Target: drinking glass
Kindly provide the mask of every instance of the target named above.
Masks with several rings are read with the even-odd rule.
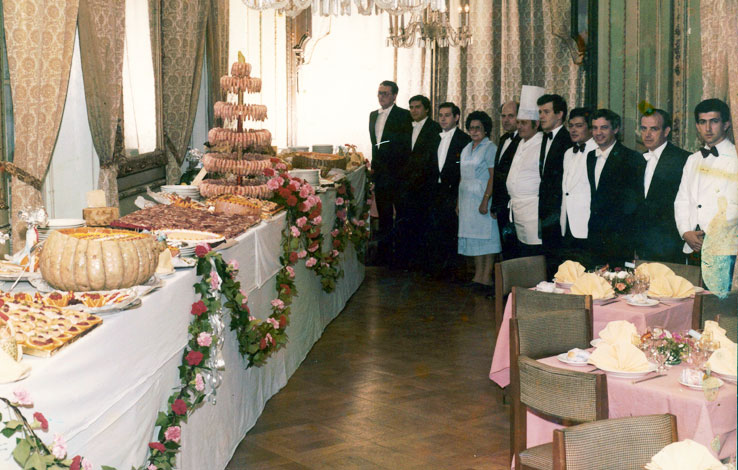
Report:
[[[668,356],[668,352],[665,347],[667,343],[664,339],[653,339],[650,343],[649,352],[651,359],[656,363],[657,367],[657,373],[661,375],[666,372],[666,363]]]

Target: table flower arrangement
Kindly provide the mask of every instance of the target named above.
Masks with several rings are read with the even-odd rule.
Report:
[[[639,280],[633,272],[619,268],[616,268],[612,271],[601,271],[597,273],[609,282],[616,294],[621,295],[630,293],[633,288],[639,284]]]
[[[690,336],[677,333],[672,333],[668,330],[659,328],[654,328],[651,332],[651,341],[655,340],[660,342],[659,349],[666,357],[666,364],[673,365],[680,364],[683,358],[687,356],[694,345],[694,341]]]

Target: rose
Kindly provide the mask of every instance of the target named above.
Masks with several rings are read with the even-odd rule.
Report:
[[[36,411],[33,415],[34,420],[39,423],[41,430],[45,432],[48,431],[48,422],[42,413]]]
[[[281,315],[279,319],[280,328],[285,328],[287,324],[287,319],[286,315]]]
[[[267,343],[265,338],[262,338],[260,341],[259,345],[259,349],[262,350],[266,348],[267,347]]]
[[[270,157],[269,160],[271,163],[276,165],[277,164],[281,162],[281,160],[279,158],[275,157]]]
[[[199,316],[207,312],[208,308],[202,300],[200,300],[192,304],[191,310],[191,314],[197,316]]]
[[[335,238],[336,237],[339,235],[339,229],[335,229],[331,231],[331,236]]]
[[[301,228],[307,223],[307,219],[304,215],[296,220],[296,225]]]
[[[302,259],[306,257],[307,255],[307,251],[305,250],[300,250],[297,254],[298,258]]]
[[[179,443],[181,436],[181,430],[180,426],[171,426],[166,429],[165,434],[165,439],[172,442]]]
[[[293,207],[297,204],[298,201],[296,197],[291,195],[287,198],[286,202],[288,206]]]
[[[267,188],[272,191],[273,191],[277,190],[280,186],[278,182],[277,183],[277,178],[273,178],[269,180],[268,180],[266,184]]]
[[[213,291],[217,291],[220,289],[221,283],[221,279],[216,270],[212,269],[210,275],[210,282],[211,288]]]
[[[312,253],[313,253],[317,250],[319,246],[318,242],[314,242],[308,247],[308,251]]]
[[[197,344],[202,347],[208,347],[211,345],[212,341],[212,337],[209,333],[205,332],[200,332],[197,338]]]
[[[313,223],[317,225],[321,223],[322,221],[322,217],[319,215],[313,219]]]
[[[201,374],[197,372],[195,379],[195,386],[196,390],[201,392],[204,390],[205,386],[203,378]]]
[[[211,248],[209,244],[198,244],[195,249],[195,253],[197,257],[201,258],[206,256],[211,250]]]
[[[314,257],[310,257],[306,262],[306,267],[310,268],[311,267],[315,266],[317,262],[317,259]]]
[[[615,286],[615,289],[619,291],[623,291],[627,286],[623,283],[618,282]]]
[[[623,279],[627,278],[628,274],[628,272],[626,271],[620,271],[617,273],[617,277],[620,279]]]
[[[150,449],[154,450],[158,450],[158,451],[163,453],[167,451],[164,445],[160,442],[150,442],[148,445]]]
[[[294,278],[295,276],[295,269],[290,266],[288,266],[285,268],[288,273],[288,274],[290,278]]]
[[[177,415],[184,415],[187,411],[187,406],[183,399],[175,399],[171,406],[172,411]]]
[[[14,402],[18,406],[32,406],[33,402],[30,396],[30,394],[26,389],[22,388],[18,388],[13,390]]]
[[[309,207],[306,202],[302,202],[298,207],[299,211],[301,212],[305,212],[309,211]]]
[[[292,235],[292,236],[296,238],[300,236],[301,233],[298,227],[293,225],[293,226],[290,227],[290,231]]]
[[[280,299],[274,299],[270,302],[272,306],[278,308],[276,309],[282,310],[286,307],[285,306],[284,302]]]
[[[227,263],[230,268],[234,271],[238,271],[240,267],[239,263],[236,258],[232,259]]]
[[[275,165],[278,170],[286,170],[287,168],[286,164],[281,162]]]
[[[347,216],[345,210],[341,210],[336,212],[336,216],[341,220],[345,220]]]
[[[192,350],[185,357],[185,359],[190,366],[195,366],[200,364],[203,358],[203,354],[201,352]]]
[[[156,466],[157,465],[151,464],[147,467],[147,470],[158,470],[158,467]]]
[[[83,458],[81,464],[82,462],[82,469],[85,470],[92,470],[93,468],[93,464],[88,459],[84,458]]]
[[[332,250],[331,254],[334,258],[339,256],[339,254],[338,250],[334,249],[335,250]]]
[[[339,239],[335,239],[332,244],[334,248],[339,248],[341,245],[341,241]]]
[[[275,171],[271,168],[266,168],[263,170],[263,174],[268,177],[270,178],[274,176],[275,175]]]
[[[268,323],[275,329],[279,329],[280,326],[279,321],[278,321],[275,319],[270,317],[265,321]]]
[[[292,182],[288,184],[287,189],[288,189],[293,193],[298,191],[299,187],[299,182],[296,182],[296,180],[292,180]]]
[[[301,198],[305,199],[306,198],[310,195],[310,189],[311,189],[310,185],[304,185],[300,190],[299,194]]]
[[[343,185],[339,185],[337,189],[337,193],[342,195],[346,194],[346,187]]]
[[[267,333],[265,336],[265,340],[273,345],[275,344],[275,342],[273,338],[270,333]]]
[[[284,187],[280,187],[278,191],[279,196],[286,199],[287,198],[291,196],[291,192],[288,188]]]
[[[341,197],[337,197],[335,201],[335,204],[338,206],[342,206],[344,204],[345,200]]]
[[[296,262],[298,258],[298,253],[293,251],[289,253],[289,261],[291,264]]]
[[[78,455],[73,458],[69,468],[71,469],[69,470],[80,470],[81,462],[81,456]]]
[[[291,289],[289,285],[285,284],[280,284],[280,288],[284,293],[286,295],[290,295],[291,293]]]
[[[319,208],[315,208],[309,215],[309,218],[314,221],[312,222],[315,223],[316,223],[313,219],[315,219],[320,216],[321,213]]]
[[[58,459],[62,459],[66,456],[67,452],[67,446],[66,442],[64,438],[61,434],[55,434],[54,439],[52,445],[52,452],[51,450],[52,455]]]
[[[282,186],[285,180],[284,179],[285,174],[281,173],[280,174],[280,175],[275,178],[277,183],[278,183],[278,186]]]

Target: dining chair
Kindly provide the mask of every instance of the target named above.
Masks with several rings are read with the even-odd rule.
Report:
[[[553,470],[640,470],[651,461],[652,457],[666,446],[678,440],[677,434],[676,417],[671,414],[628,417],[595,421],[563,429],[555,429],[553,439]]]
[[[692,328],[696,330],[704,328],[705,322],[709,320],[717,321],[720,326],[726,330],[726,335],[732,342],[738,342],[738,290],[732,290],[726,297],[722,299],[715,295],[707,293],[695,296],[693,308],[692,323]]]
[[[516,469],[551,469],[553,460],[553,447],[551,443],[531,447],[527,447],[527,412],[529,411],[548,420],[567,426],[608,418],[607,376],[603,373],[589,373],[553,367],[521,355],[518,359],[519,379],[519,400],[514,401],[513,455]]]
[[[540,462],[540,449],[533,455],[524,452],[526,448],[525,439],[526,434],[525,419],[527,407],[522,400],[521,391],[521,375],[519,358],[539,359],[567,351],[574,348],[587,349],[593,337],[592,296],[569,295],[540,292],[513,286],[511,297],[512,315],[510,322],[510,379],[509,394],[511,398],[511,457],[515,458],[516,468],[541,468],[532,465],[536,462]],[[543,394],[559,393],[555,388],[543,387],[537,392]],[[522,457],[516,458],[522,453]]]
[[[528,288],[536,286],[539,282],[547,280],[546,275],[546,261],[544,255],[535,256],[506,260],[495,264],[495,321],[496,331],[499,331],[503,316],[506,298],[514,286]]]
[[[636,267],[645,263],[659,263],[664,265],[671,269],[675,274],[687,280],[696,286],[702,286],[701,267],[678,263],[674,263],[658,261],[636,260]]]

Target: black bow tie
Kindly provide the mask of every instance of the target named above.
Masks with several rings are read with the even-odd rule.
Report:
[[[709,149],[709,150],[705,148],[701,148],[700,150],[702,154],[703,158],[707,158],[711,154],[717,157],[719,154],[717,148],[714,146]]]
[[[575,153],[580,152],[584,153],[585,151],[586,144],[584,143],[579,144],[575,143],[573,145],[573,152]]]
[[[553,132],[544,132],[543,135],[545,139],[552,139],[553,137]]]

